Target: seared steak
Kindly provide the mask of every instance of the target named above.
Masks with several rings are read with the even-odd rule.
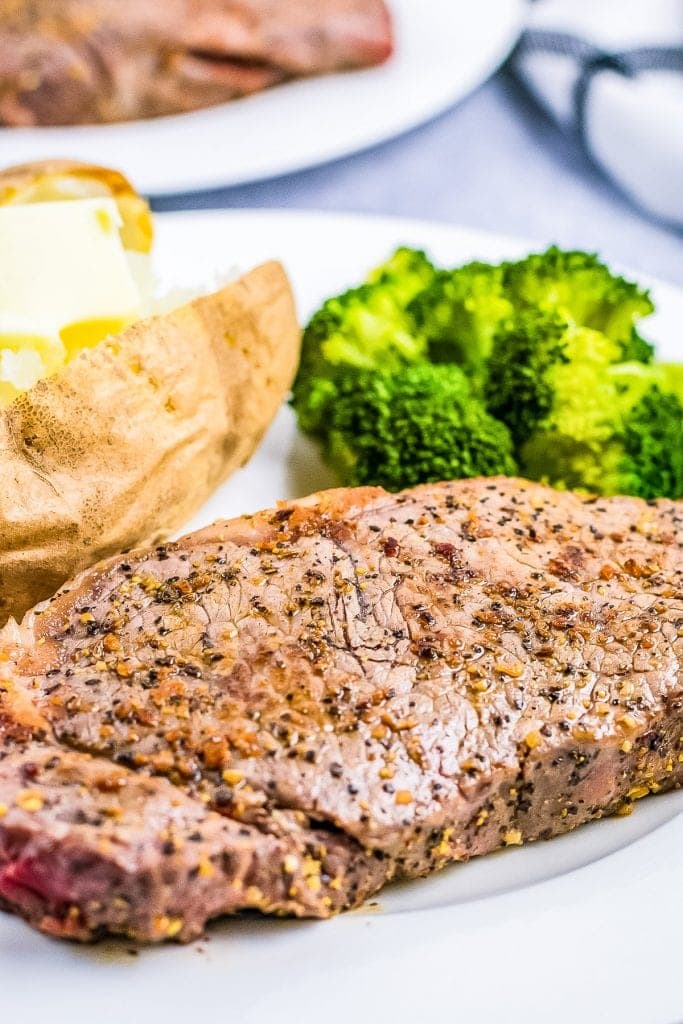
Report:
[[[314,74],[375,64],[387,59],[392,49],[391,22],[383,0],[131,0],[0,0],[0,123],[12,125],[61,124],[124,120],[186,111],[215,104],[262,89],[293,76]]]
[[[322,917],[358,903],[394,876],[414,876],[508,845],[556,835],[605,814],[629,812],[638,797],[680,785],[682,779],[683,507],[680,503],[580,497],[516,479],[484,479],[421,487],[395,496],[373,489],[332,491],[264,513],[218,524],[174,543],[112,559],[91,569],[2,635],[0,695],[0,899],[45,932],[82,939],[113,931],[144,940],[191,939],[212,916],[244,908]]]

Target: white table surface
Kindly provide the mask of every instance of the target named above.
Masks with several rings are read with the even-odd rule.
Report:
[[[155,202],[157,210],[211,207],[290,207],[404,215],[458,224],[575,247],[599,251],[607,258],[683,286],[683,234],[652,221],[638,211],[594,168],[575,142],[565,138],[537,109],[505,70],[460,105],[422,128],[374,149],[322,167],[267,182],[206,193],[168,198]]]

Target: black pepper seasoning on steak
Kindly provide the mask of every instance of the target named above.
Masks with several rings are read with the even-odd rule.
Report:
[[[49,933],[86,939],[107,931],[149,941],[197,936],[209,918],[243,908],[321,918],[362,901],[393,877],[418,875],[495,849],[560,834],[602,814],[629,813],[635,800],[678,785],[683,777],[681,655],[683,651],[683,510],[680,504],[623,498],[593,500],[517,480],[497,479],[424,486],[397,496],[373,489],[330,492],[262,514],[219,524],[161,548],[133,552],[88,571],[2,636],[0,670],[0,902]]]

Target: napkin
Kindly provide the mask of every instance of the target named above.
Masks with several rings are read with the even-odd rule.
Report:
[[[657,218],[683,226],[683,0],[540,0],[531,6],[526,29],[512,57],[512,70],[560,127],[575,136],[593,159],[634,201]]]

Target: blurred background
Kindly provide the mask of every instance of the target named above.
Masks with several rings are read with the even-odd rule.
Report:
[[[538,0],[522,9],[520,30],[528,29],[511,56],[490,78],[445,113],[402,136],[345,159],[264,182],[196,194],[166,197],[155,202],[157,210],[210,207],[293,207],[403,215],[456,223],[564,246],[597,249],[608,259],[683,284],[683,0]],[[582,72],[597,96],[602,73],[606,92],[617,78],[629,94],[606,99],[606,113],[596,111],[596,138],[556,108],[575,94]],[[458,20],[467,19],[470,5],[454,1],[445,31],[458,35]],[[616,171],[600,148],[610,128],[614,134]],[[667,194],[661,210],[657,201],[663,192]]]
[[[598,250],[607,260],[683,284],[683,0],[381,0],[70,0],[0,1],[0,140],[7,164],[63,155],[121,169],[159,210],[211,208],[288,207],[410,216],[492,231],[537,243]]]

